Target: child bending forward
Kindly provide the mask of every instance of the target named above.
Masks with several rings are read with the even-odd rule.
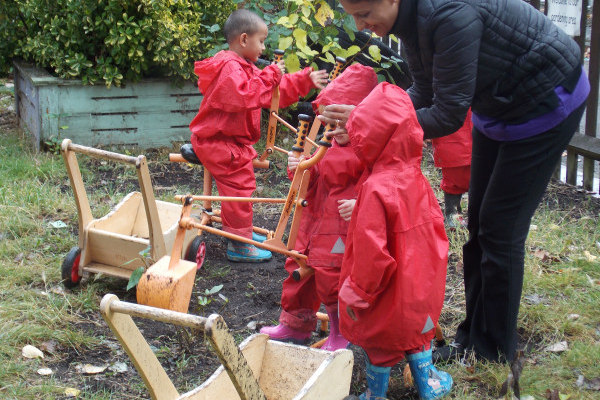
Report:
[[[352,147],[366,168],[357,186],[358,197],[349,227],[347,246],[341,270],[339,300],[341,333],[351,342],[363,348],[367,355],[367,390],[360,399],[385,399],[391,367],[406,357],[421,399],[439,398],[450,391],[452,379],[449,374],[436,370],[431,361],[431,343],[442,307],[444,298],[448,245],[442,213],[432,189],[421,171],[423,132],[419,124],[410,98],[403,90],[391,84],[381,83],[352,112],[346,126]]]
[[[297,101],[299,97],[307,94],[311,88],[317,87],[321,88],[326,81],[326,71],[314,71],[308,68],[293,74],[282,75],[284,68],[283,62],[276,65],[270,65],[261,70],[254,65],[264,49],[264,41],[268,34],[267,26],[261,18],[247,10],[240,9],[233,12],[225,22],[224,32],[229,48],[207,59],[195,62],[195,72],[198,76],[198,87],[204,96],[198,113],[190,124],[192,146],[198,158],[213,176],[220,196],[251,197],[256,187],[252,160],[258,156],[253,146],[260,139],[260,125],[261,107],[269,107],[273,90],[278,84],[280,89],[280,107],[286,107]],[[222,202],[221,215],[224,231],[252,239],[253,215],[251,202]],[[227,256],[230,261],[263,261],[271,258],[271,253],[249,244],[228,240]],[[261,241],[266,238],[255,235],[253,239]]]
[[[308,205],[303,212],[295,249],[307,255],[307,265],[314,269],[315,274],[296,282],[290,274],[299,267],[291,257],[286,260],[285,267],[290,276],[283,283],[281,303],[283,309],[280,315],[280,325],[262,328],[260,333],[266,333],[273,339],[302,343],[308,340],[316,324],[316,312],[323,302],[329,316],[330,326],[329,338],[321,348],[332,351],[347,347],[348,341],[339,333],[338,306],[338,290],[340,269],[345,248],[348,225],[356,197],[355,185],[362,173],[364,167],[348,144],[348,134],[343,134],[335,137],[330,148],[321,161],[310,169],[310,184],[306,197]],[[339,103],[358,105],[377,84],[377,76],[372,68],[354,64],[348,68],[322,91],[313,103],[315,110],[319,106]],[[290,154],[287,165],[292,175],[299,161]]]

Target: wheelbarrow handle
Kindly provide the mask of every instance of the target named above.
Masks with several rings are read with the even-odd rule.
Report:
[[[64,152],[68,151],[72,151],[96,157],[113,161],[119,161],[125,163],[134,165],[138,165],[145,156],[141,155],[136,157],[130,156],[99,149],[72,143],[70,139],[64,139],[61,146]]]
[[[207,322],[208,318],[198,316],[185,313],[157,308],[143,305],[120,301],[114,294],[106,294],[102,299],[100,308],[111,312],[125,314],[136,317],[139,317],[156,321],[164,322],[186,327],[204,330]]]

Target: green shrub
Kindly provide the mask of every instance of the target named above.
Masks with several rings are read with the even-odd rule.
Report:
[[[17,56],[47,68],[58,76],[65,78],[79,78],[85,83],[93,84],[102,81],[108,86],[115,85],[119,86],[123,80],[135,81],[148,76],[168,76],[180,79],[189,79],[193,73],[193,61],[207,57],[223,47],[223,37],[218,33],[224,21],[234,8],[232,0],[56,0],[23,0],[19,1],[8,1],[4,7],[10,9],[11,14],[1,20],[6,25],[22,20],[24,35],[11,45],[0,47],[0,58],[5,59]],[[0,35],[7,35],[6,31]]]

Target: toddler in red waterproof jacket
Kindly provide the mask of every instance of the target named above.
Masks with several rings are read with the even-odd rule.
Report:
[[[463,125],[458,131],[450,135],[432,139],[433,154],[435,166],[441,169],[442,173],[442,178],[440,186],[444,195],[444,214],[446,227],[450,229],[456,229],[460,223],[460,219],[455,217],[461,212],[461,199],[463,194],[467,192],[469,188],[472,145],[472,129],[471,110],[469,109],[467,116]]]
[[[365,165],[365,172],[357,184],[358,196],[348,231],[347,245],[341,269],[339,299],[341,332],[350,342],[363,348],[367,356],[367,390],[360,399],[378,399],[386,396],[391,367],[406,357],[421,399],[433,399],[448,394],[453,381],[450,375],[435,368],[432,363],[431,344],[444,299],[448,245],[441,210],[431,187],[421,171],[423,132],[419,124],[410,98],[401,88],[382,82],[351,113],[346,126],[352,147],[358,157]]]
[[[273,339],[301,343],[308,340],[316,323],[316,312],[323,302],[329,316],[330,324],[330,334],[322,348],[333,351],[347,346],[348,342],[339,332],[338,306],[338,291],[340,268],[345,249],[347,228],[356,197],[355,185],[363,170],[363,165],[348,144],[348,135],[339,135],[334,138],[330,147],[321,161],[310,169],[310,182],[306,197],[308,205],[303,212],[295,249],[308,256],[307,265],[314,269],[314,274],[297,282],[292,278],[291,274],[298,266],[291,257],[286,260],[285,268],[290,274],[283,284],[281,303],[283,309],[280,315],[280,325],[262,328],[260,333],[266,333]],[[349,67],[323,90],[312,104],[316,110],[318,106],[340,103],[357,105],[377,84],[377,76],[372,68],[354,64]],[[290,154],[288,167],[292,176],[299,160]]]
[[[260,138],[260,125],[261,107],[269,107],[273,90],[278,84],[280,89],[280,107],[286,107],[298,101],[299,96],[306,95],[313,87],[322,88],[327,79],[326,71],[313,71],[311,67],[292,74],[283,74],[284,67],[283,62],[260,69],[253,64],[263,52],[268,30],[263,20],[255,14],[247,10],[240,9],[233,12],[226,21],[223,29],[229,48],[207,59],[195,62],[195,72],[198,76],[198,87],[204,96],[197,114],[190,124],[192,146],[198,158],[213,176],[220,196],[251,197],[256,187],[252,160],[258,156],[253,146]],[[221,215],[224,231],[260,241],[266,239],[252,232],[252,202],[222,202]],[[230,261],[263,261],[271,258],[271,253],[249,244],[228,240],[227,256]]]

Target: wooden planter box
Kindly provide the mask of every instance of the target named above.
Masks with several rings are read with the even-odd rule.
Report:
[[[68,137],[76,143],[89,146],[129,145],[143,149],[152,147],[171,146],[173,142],[189,141],[190,137],[189,124],[197,112],[202,97],[194,83],[185,83],[183,87],[174,86],[166,79],[149,79],[134,83],[129,83],[120,88],[115,87],[107,88],[103,83],[93,86],[83,85],[77,80],[67,80],[54,77],[44,70],[23,62],[14,62],[15,97],[16,109],[19,125],[30,132],[35,145],[38,150],[41,143],[52,142],[60,143],[62,139]]]

